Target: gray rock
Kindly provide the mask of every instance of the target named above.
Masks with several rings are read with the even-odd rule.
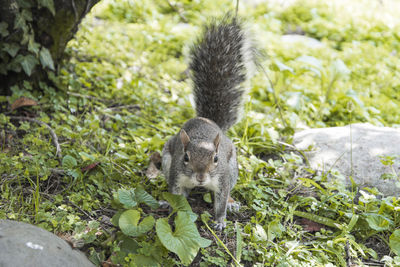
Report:
[[[344,176],[346,185],[351,184],[349,177],[352,175],[353,179],[358,185],[363,186],[376,187],[383,194],[389,196],[400,196],[400,190],[397,179],[385,180],[380,178],[382,174],[393,172],[390,167],[386,166],[381,163],[380,156],[400,156],[400,129],[385,127],[378,127],[367,124],[354,124],[350,126],[340,127],[309,129],[299,132],[294,135],[294,145],[301,150],[307,150],[310,146],[314,146],[311,150],[305,153],[309,161],[312,168],[323,171],[335,170],[340,172]],[[396,173],[400,176],[400,159],[397,159],[393,166]]]
[[[68,243],[55,235],[41,228],[28,224],[20,222],[7,220],[0,220],[0,267],[45,267],[50,266],[69,267],[90,267],[94,266],[85,256],[82,252],[72,249]]]

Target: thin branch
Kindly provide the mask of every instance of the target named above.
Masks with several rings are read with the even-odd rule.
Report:
[[[167,1],[169,5],[174,11],[178,13],[178,14],[182,20],[183,22],[188,23],[188,19],[181,13],[183,12],[180,12],[180,10],[168,0]]]
[[[58,158],[60,162],[62,158],[61,148],[58,141],[58,138],[53,129],[47,124],[43,122],[36,119],[31,118],[27,117],[13,116],[9,116],[11,119],[27,121],[34,122],[38,124],[43,125],[48,129],[52,137],[52,141],[54,145],[56,148],[56,155]]]
[[[71,2],[74,13],[75,18],[75,22],[78,22],[79,20],[78,12],[76,7],[75,2],[76,1],[72,0]]]

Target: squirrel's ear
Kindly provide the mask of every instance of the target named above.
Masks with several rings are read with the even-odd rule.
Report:
[[[184,147],[185,152],[188,144],[189,144],[190,140],[190,139],[185,130],[183,129],[181,129],[180,134],[180,139]]]
[[[214,144],[216,151],[217,153],[218,151],[218,149],[220,141],[220,134],[218,133],[214,140]]]

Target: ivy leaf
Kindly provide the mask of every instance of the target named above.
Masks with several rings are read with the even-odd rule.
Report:
[[[33,5],[32,1],[28,0],[17,0],[17,1],[19,8],[26,9],[31,8]]]
[[[169,250],[177,254],[180,259],[185,266],[191,263],[197,254],[200,248],[204,248],[210,245],[211,241],[207,239],[202,238],[199,233],[197,229],[195,224],[191,220],[189,215],[187,212],[179,211],[175,220],[175,230],[173,233],[171,227],[168,223],[168,218],[162,218],[157,220],[156,227],[157,236],[158,236],[162,244]]]
[[[41,46],[37,43],[36,43],[33,36],[32,35],[30,39],[29,37],[28,46],[28,51],[32,52],[33,53],[37,56],[38,56],[40,47]]]
[[[20,13],[16,13],[14,23],[14,29],[23,29],[27,27],[26,22],[22,15]]]
[[[153,209],[157,209],[159,206],[159,204],[157,200],[155,199],[141,187],[139,187],[141,186],[137,187],[135,191],[136,195],[136,199],[138,203],[143,203],[147,205]]]
[[[8,53],[11,57],[15,57],[20,48],[20,45],[15,43],[5,43],[3,44],[3,48],[2,50]]]
[[[32,12],[28,9],[22,9],[21,13],[20,13],[23,18],[27,21],[31,21],[33,20],[32,16]]]
[[[56,11],[55,13],[54,1],[52,0],[38,0],[39,6],[41,7],[45,7],[50,11],[53,16],[55,16]]]
[[[25,55],[27,56],[23,56],[23,58],[20,64],[22,68],[29,77],[31,75],[33,70],[38,63],[38,60],[32,55]]]
[[[47,67],[52,70],[54,71],[55,70],[54,65],[54,63],[51,55],[48,49],[44,47],[42,47],[40,51],[39,58],[41,63],[44,68]]]
[[[67,155],[63,157],[62,161],[62,165],[64,169],[72,169],[77,166],[77,162],[75,158],[69,155]]]
[[[9,33],[7,29],[8,28],[8,24],[5,22],[0,22],[0,35],[3,37],[5,37],[9,35]]]
[[[138,204],[136,200],[135,194],[135,190],[133,189],[129,190],[125,189],[119,189],[117,193],[119,202],[124,205],[125,208],[133,208],[137,206]]]
[[[392,251],[394,251],[399,257],[400,255],[400,229],[396,229],[392,234],[389,239],[389,245]]]
[[[128,210],[124,212],[123,212],[119,218],[119,226],[121,230],[124,234],[129,236],[136,237],[141,235],[149,231],[153,228],[155,221],[153,217],[151,216],[144,218],[140,224],[138,224],[140,217],[140,212],[136,210]]]

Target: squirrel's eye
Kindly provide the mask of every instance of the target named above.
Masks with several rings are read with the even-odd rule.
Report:
[[[216,163],[218,162],[218,157],[219,156],[215,155],[213,160],[215,164]]]
[[[184,162],[187,163],[189,162],[189,157],[187,153],[185,153],[184,158]]]

